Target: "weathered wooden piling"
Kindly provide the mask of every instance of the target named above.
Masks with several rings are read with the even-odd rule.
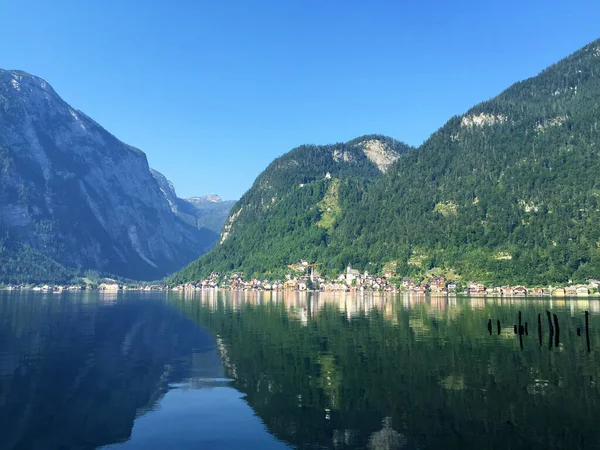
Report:
[[[590,346],[589,329],[589,313],[586,309],[585,314],[585,327],[586,337],[587,351],[590,352],[591,350]]]
[[[556,314],[553,314],[554,323],[555,333],[555,346],[557,347],[559,346],[559,342],[560,330],[558,320]]]
[[[514,333],[515,335],[518,334],[518,331],[516,323],[514,326]]]
[[[490,336],[492,335],[492,324],[491,317],[488,321],[487,327],[489,332]]]
[[[548,323],[550,333],[553,335],[554,333],[554,327],[552,321],[551,313],[548,311],[546,311]]]
[[[553,344],[554,332],[554,326],[552,322],[551,314],[548,310],[547,312],[546,310],[548,323],[549,331],[549,348],[552,348]]]
[[[539,344],[541,347],[542,343],[542,329],[541,318],[541,314],[538,314],[537,321],[538,319],[538,330]]]
[[[525,322],[525,335],[528,335],[528,322]]]
[[[501,326],[500,321],[501,320],[497,319],[497,334],[500,335],[501,333]]]

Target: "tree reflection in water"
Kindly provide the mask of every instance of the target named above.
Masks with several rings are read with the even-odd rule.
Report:
[[[600,405],[596,380],[600,376],[599,351],[592,345],[600,339],[594,324],[599,320],[597,300],[471,299],[437,297],[294,293],[214,293],[176,294],[169,301],[220,339],[220,348],[229,376],[273,434],[296,447],[357,448],[586,448],[600,445],[594,412]],[[552,310],[561,322],[561,340],[558,348],[539,347],[536,334],[523,335],[523,350],[512,329],[520,310],[523,322],[535,323],[539,311]],[[575,330],[583,324],[585,309],[594,312],[590,317],[591,353],[587,352],[584,339],[578,337]],[[489,317],[505,324],[499,334],[487,332]]]

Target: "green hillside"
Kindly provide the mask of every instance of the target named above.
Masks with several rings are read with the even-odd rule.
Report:
[[[347,209],[349,201],[352,205],[375,179],[380,178],[388,163],[411,149],[408,145],[383,136],[373,135],[357,138],[347,143],[322,146],[310,145],[301,146],[276,159],[256,180],[251,188],[232,208],[230,217],[225,225],[220,244],[213,250],[185,268],[173,278],[172,282],[181,282],[200,278],[213,271],[242,271],[247,274],[278,274],[286,270],[288,265],[303,259],[318,259],[327,249],[330,237],[343,211]],[[371,160],[379,161],[380,167]]]
[[[10,238],[6,231],[0,228],[3,237],[0,240],[0,283],[12,283],[16,284],[37,283],[67,283],[73,280],[75,276],[75,272],[66,268],[55,261],[32,248]]]
[[[257,180],[252,188],[232,210],[231,220],[240,209],[247,215],[234,220],[229,239],[175,277],[174,281],[192,280],[207,272],[240,269],[253,273],[269,272],[302,258],[323,263],[325,270],[339,270],[349,263],[359,269],[380,270],[388,263],[395,263],[398,275],[420,275],[433,268],[453,270],[465,277],[491,283],[546,284],[600,277],[600,161],[599,157],[600,85],[600,41],[596,41],[530,79],[517,83],[492,100],[479,104],[461,116],[452,118],[419,148],[405,154],[371,183],[368,166],[357,179],[356,172],[331,174],[341,180],[337,187],[321,178],[330,168],[314,149],[310,170],[302,164],[297,172],[291,169],[296,150],[275,161]],[[328,204],[327,195],[334,196],[337,206],[329,216],[315,206]],[[309,189],[298,187],[298,183],[310,183]],[[287,169],[273,172],[275,166]],[[320,171],[314,165],[325,164]]]
[[[376,183],[355,211],[345,215],[337,229],[334,247],[339,251],[354,250],[348,257],[380,264],[397,260],[399,272],[408,273],[433,267],[451,267],[466,276],[493,283],[549,283],[600,277],[600,185],[598,181],[600,140],[598,125],[600,118],[600,42],[596,41],[533,78],[516,84],[497,97],[473,108],[461,117],[454,117],[418,149],[400,160],[385,178]]]

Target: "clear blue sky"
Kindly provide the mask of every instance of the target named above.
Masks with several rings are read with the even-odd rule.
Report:
[[[259,0],[162,1],[6,0],[0,2],[0,68],[24,70],[46,79],[67,102],[88,114],[120,139],[145,151],[151,165],[173,181],[180,197],[216,192],[227,198],[238,198],[273,158],[300,144],[342,142],[366,133],[382,133],[417,146],[453,115],[493,96],[516,81],[536,74],[543,68],[600,36],[600,1],[514,0],[495,1]]]

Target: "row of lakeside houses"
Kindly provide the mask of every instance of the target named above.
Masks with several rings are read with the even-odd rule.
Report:
[[[421,295],[429,293],[433,295],[466,294],[473,296],[504,296],[508,297],[529,296],[586,296],[596,293],[600,287],[600,280],[590,280],[585,284],[551,287],[542,287],[528,288],[524,286],[487,286],[474,280],[470,281],[467,286],[461,286],[454,281],[448,280],[442,276],[435,276],[428,281],[419,283],[409,278],[403,278],[401,283],[391,283],[389,279],[391,275],[379,276],[370,275],[367,271],[361,273],[349,265],[345,271],[332,279],[325,279],[314,269],[315,265],[308,264],[305,260],[299,263],[290,266],[296,273],[289,273],[284,280],[263,280],[257,279],[245,280],[242,274],[236,273],[221,277],[218,273],[214,273],[202,281],[173,287],[172,290],[187,290],[226,289],[240,291],[249,290],[282,291],[324,291],[328,292],[337,291],[345,292],[354,291],[379,291],[395,293],[406,292]]]

